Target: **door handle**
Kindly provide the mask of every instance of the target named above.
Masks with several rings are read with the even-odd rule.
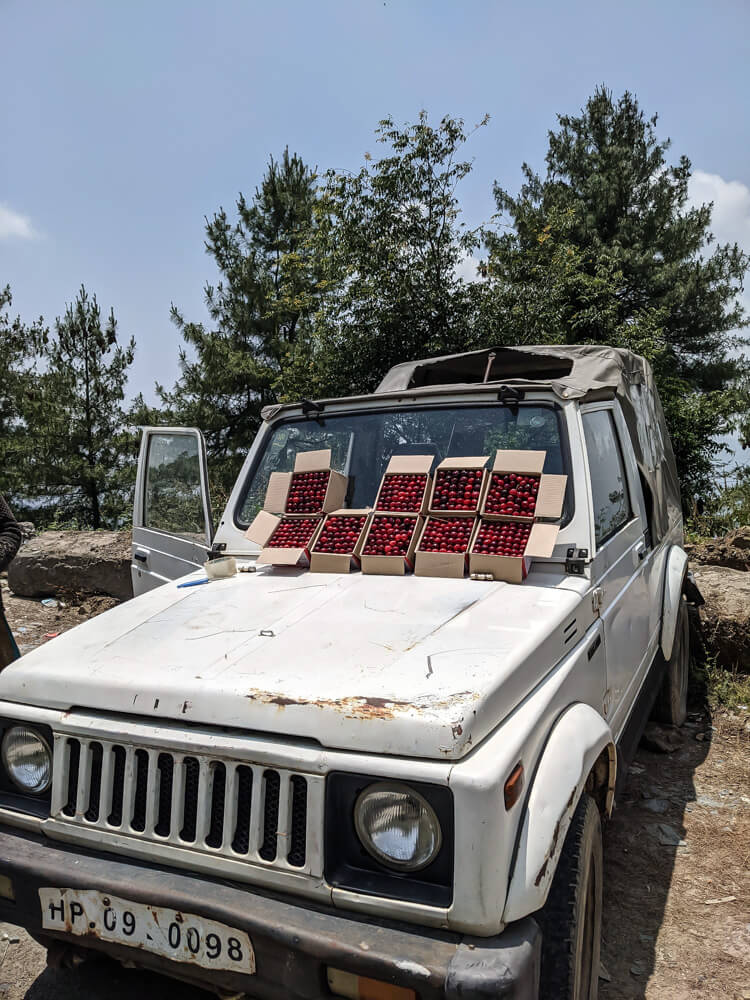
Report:
[[[140,562],[147,563],[148,559],[148,555],[140,552],[136,552],[133,557]]]
[[[589,647],[587,651],[587,659],[590,661],[593,657],[601,644],[601,636],[597,635],[593,642]]]
[[[647,553],[647,549],[645,543],[641,543],[637,548],[636,551],[639,561],[643,561],[646,557]]]

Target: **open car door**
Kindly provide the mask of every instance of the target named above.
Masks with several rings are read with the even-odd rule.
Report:
[[[200,431],[190,428],[166,428],[146,427],[143,431],[137,474],[133,518],[131,571],[135,596],[194,571],[206,561],[213,539],[213,526],[208,485],[205,441]]]

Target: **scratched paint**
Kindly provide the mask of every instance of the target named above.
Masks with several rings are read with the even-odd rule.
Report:
[[[77,704],[93,710],[124,712],[194,724],[217,725],[312,739],[328,747],[440,759],[457,759],[479,743],[565,653],[561,630],[582,599],[561,576],[561,586],[547,573],[548,587],[518,586],[434,578],[310,575],[304,585],[267,570],[181,591],[162,587],[60,637],[53,648],[38,649],[0,675],[0,698],[67,710],[74,691]]]

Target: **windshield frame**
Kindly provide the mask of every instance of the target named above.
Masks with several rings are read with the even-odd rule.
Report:
[[[509,404],[498,399],[494,392],[490,399],[483,395],[474,398],[429,400],[424,398],[394,401],[388,404],[381,400],[337,407],[333,404],[326,405],[322,418],[343,416],[356,413],[368,414],[389,413],[408,410],[467,409],[495,406],[508,409]],[[283,413],[266,425],[262,425],[253,447],[252,462],[241,470],[242,485],[236,496],[231,514],[234,526],[243,533],[248,527],[250,522],[243,521],[240,516],[253,480],[267,450],[268,439],[282,426],[314,420],[313,416],[301,413],[287,415]],[[563,407],[546,395],[541,398],[526,398],[517,404],[519,408],[526,406],[542,407],[554,411],[557,423],[563,467],[567,476],[567,480],[563,512],[559,523],[561,528],[566,527],[573,519],[575,512],[575,493],[572,487],[572,461],[567,422],[564,418]]]

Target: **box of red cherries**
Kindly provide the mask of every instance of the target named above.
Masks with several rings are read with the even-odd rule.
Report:
[[[477,521],[473,515],[458,514],[451,516],[429,516],[425,522],[415,552],[415,572],[416,576],[464,577],[468,561],[468,554]]]
[[[285,566],[308,565],[310,552],[323,523],[323,516],[275,515],[262,509],[258,514],[246,532],[246,537],[261,546],[261,552],[257,560],[258,564]]]
[[[422,514],[426,509],[431,478],[430,472],[434,459],[429,455],[396,455],[391,457],[382,479],[375,501],[375,512]]]
[[[271,472],[263,508],[271,512],[298,515],[320,514],[340,509],[346,497],[348,478],[330,469],[331,459],[331,449],[318,450],[296,454],[293,472]]]
[[[520,583],[526,576],[533,558],[547,558],[552,555],[560,525],[543,522],[561,518],[567,476],[542,474],[546,451],[504,451],[498,450],[485,485],[480,505],[480,519],[470,547],[469,566],[471,573],[488,573],[498,580]]]
[[[442,515],[449,513],[476,514],[479,508],[485,480],[488,457],[452,457],[444,459],[436,468],[427,510],[432,515]]]
[[[414,568],[414,552],[423,521],[421,516],[414,514],[393,514],[374,512],[366,529],[360,554],[361,569],[364,574],[402,575]]]
[[[359,567],[360,562],[359,557],[369,520],[371,508],[362,509],[341,509],[327,515],[310,552],[310,569],[314,572],[338,572],[347,573]]]
[[[341,508],[346,495],[348,478],[330,469],[331,449],[317,451],[301,452],[296,455],[293,472],[273,472],[270,476],[263,507],[246,532],[246,537],[262,547],[257,563],[283,566],[308,565],[311,550],[323,523],[323,513]]]

